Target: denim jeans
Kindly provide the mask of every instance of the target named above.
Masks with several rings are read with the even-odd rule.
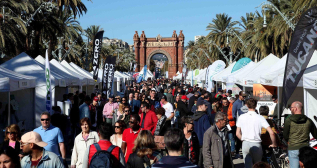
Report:
[[[234,137],[236,130],[234,125],[232,128],[231,126],[231,131],[228,132],[228,136],[230,143],[231,148],[231,152],[234,152],[235,150],[235,135]]]
[[[289,161],[290,163],[290,168],[297,168],[301,167],[299,165],[299,159],[298,154],[299,156],[299,150],[288,150]]]

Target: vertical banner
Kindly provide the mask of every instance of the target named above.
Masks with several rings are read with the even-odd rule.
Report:
[[[316,38],[317,40],[317,6],[309,9],[304,13],[303,13],[298,22],[292,36],[286,63],[284,75],[283,86],[283,91],[282,95],[284,107],[286,107],[289,99],[293,93],[299,82],[312,56],[314,51],[317,47]]]
[[[211,89],[215,86],[213,86],[213,82],[212,80],[214,75],[215,75],[224,69],[226,65],[222,60],[218,60],[213,63],[213,64],[208,67],[208,71],[206,72],[208,72],[206,81],[208,80],[207,92],[208,90],[210,93]]]
[[[133,67],[133,71],[134,73],[137,66],[137,63],[134,63]]]
[[[108,96],[107,94],[108,90],[108,81],[109,67],[110,61],[111,63],[112,56],[107,56],[106,60],[105,61],[103,69],[102,84],[102,91],[106,96],[107,98]]]
[[[107,99],[110,96],[114,82],[113,82],[115,70],[116,60],[117,57],[112,56],[110,61],[108,70],[107,87]]]
[[[51,113],[52,103],[52,91],[51,89],[50,68],[48,56],[48,52],[46,49],[45,62],[45,71],[46,87],[46,100],[45,98],[46,106],[46,110],[50,113]]]
[[[211,65],[206,69],[205,78],[205,86],[204,87],[208,88],[209,82],[208,78],[209,68]]]
[[[94,40],[93,41],[93,60],[92,64],[93,72],[93,78],[96,82],[98,78],[99,65],[99,61],[100,53],[102,47],[102,43],[103,35],[104,31],[99,31],[95,36]]]
[[[186,74],[187,66],[186,64],[183,64],[182,75],[182,83],[184,83],[186,79],[184,78],[186,78]]]
[[[147,78],[147,65],[144,66],[143,80],[147,81],[145,80],[147,80],[146,76]]]

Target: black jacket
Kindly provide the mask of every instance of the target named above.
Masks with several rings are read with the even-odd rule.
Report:
[[[191,141],[193,145],[194,155],[194,160],[196,160],[192,163],[197,164],[198,164],[200,151],[200,147],[198,138],[196,133],[194,132],[192,132]],[[183,151],[185,158],[186,156],[189,160],[189,150],[188,141],[185,137],[184,142],[184,153]]]
[[[191,109],[192,109],[192,107],[194,104],[194,100],[198,98],[194,95],[189,98],[188,108]]]
[[[23,154],[22,150],[20,148],[20,142],[18,141],[16,141],[14,151],[15,149],[16,154]],[[8,148],[8,147],[12,148],[9,146],[9,140],[6,141],[5,141],[0,145],[0,149],[4,150]]]
[[[180,116],[178,117],[183,118],[181,117],[191,115],[193,114],[187,106],[182,100],[181,100],[177,102],[177,111],[178,109]]]
[[[127,164],[127,168],[145,168],[146,162],[147,160],[148,164],[152,164],[150,162],[150,159],[148,158],[142,157],[144,158],[139,157],[136,152],[132,152],[134,153],[130,154]],[[153,151],[152,156],[153,157],[157,157],[157,161],[160,160],[162,156],[161,155],[158,151]]]
[[[159,136],[164,136],[164,134],[165,134],[167,130],[171,128],[171,120],[167,120],[167,118],[165,118],[162,123],[161,127],[160,128]]]

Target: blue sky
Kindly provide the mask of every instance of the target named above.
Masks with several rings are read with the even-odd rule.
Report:
[[[189,40],[194,40],[194,35],[207,35],[206,27],[218,13],[225,13],[232,17],[234,20],[241,21],[240,17],[245,15],[248,12],[254,12],[261,9],[255,7],[259,6],[264,0],[155,0],[111,0],[93,0],[93,2],[82,0],[85,4],[88,10],[89,11],[78,19],[81,25],[85,29],[91,25],[100,25],[105,31],[104,35],[105,37],[122,39],[130,44],[133,44],[133,36],[136,30],[140,35],[143,29],[147,37],[155,37],[159,34],[163,37],[171,37],[175,29],[178,35],[181,29],[185,37],[185,46]]]

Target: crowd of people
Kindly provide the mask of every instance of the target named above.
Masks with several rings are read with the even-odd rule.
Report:
[[[134,82],[130,85],[126,85],[123,92],[123,96],[115,96],[111,95],[107,97],[97,89],[89,96],[84,92],[69,93],[63,96],[63,100],[71,104],[70,115],[66,116],[58,106],[54,106],[51,113],[43,112],[40,117],[41,126],[22,135],[18,126],[14,123],[6,128],[4,141],[0,148],[0,167],[16,168],[40,168],[44,167],[53,168],[60,168],[67,167],[66,156],[71,155],[71,168],[106,167],[126,167],[130,168],[165,167],[193,167],[216,168],[234,168],[233,159],[243,158],[246,168],[266,168],[270,167],[265,157],[265,150],[282,146],[281,140],[285,140],[288,144],[288,154],[291,168],[314,168],[317,157],[317,151],[309,147],[309,133],[317,139],[317,129],[312,121],[302,113],[303,105],[296,101],[290,107],[292,115],[286,119],[282,139],[276,133],[275,116],[271,117],[267,106],[262,106],[256,111],[257,101],[242,90],[238,95],[232,95],[232,90],[213,89],[209,91],[196,85],[184,84],[178,81],[161,79],[143,81],[139,83]]]

